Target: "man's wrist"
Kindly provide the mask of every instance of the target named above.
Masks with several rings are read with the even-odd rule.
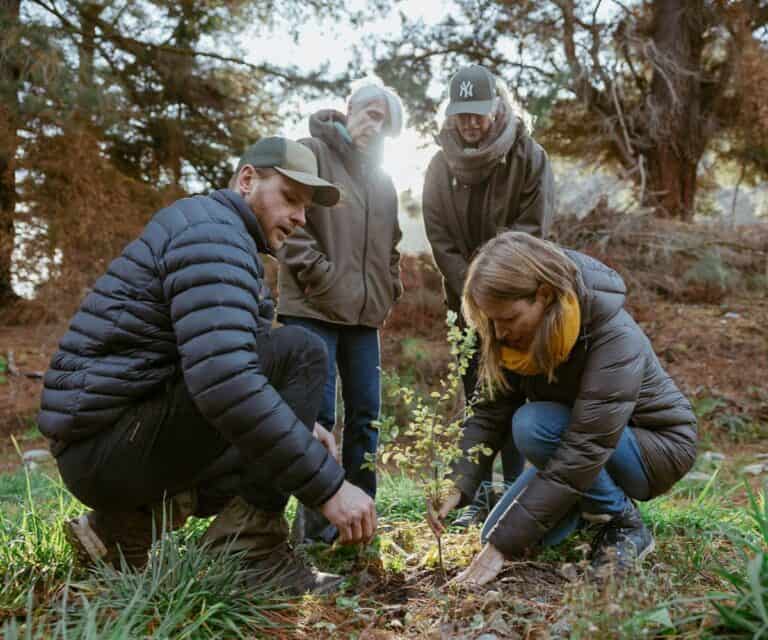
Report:
[[[345,481],[345,473],[342,468],[342,472],[338,481],[332,486],[332,490],[324,494],[323,498],[315,505],[315,508],[320,509],[338,493],[342,487]]]

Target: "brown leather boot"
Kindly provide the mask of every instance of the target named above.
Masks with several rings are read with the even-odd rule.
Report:
[[[307,593],[324,594],[337,590],[342,580],[342,576],[320,572],[306,562],[288,543],[289,532],[288,525],[282,513],[261,511],[250,505],[240,497],[234,497],[216,517],[203,537],[203,543],[213,550],[224,550],[234,553],[243,553],[247,568],[247,582],[250,587],[268,586],[292,595],[299,595]]]
[[[65,523],[64,533],[76,556],[78,563],[87,567],[101,561],[121,569],[121,554],[128,566],[139,569],[146,565],[153,538],[159,537],[163,532],[180,528],[195,510],[195,495],[193,491],[179,493],[164,503],[145,510],[136,510],[120,512],[90,511]]]

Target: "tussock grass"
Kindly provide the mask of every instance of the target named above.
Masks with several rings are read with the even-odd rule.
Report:
[[[727,590],[721,593],[711,594],[712,602],[720,615],[721,624],[716,637],[731,637],[738,635],[756,638],[768,637],[768,503],[763,494],[756,496],[747,483],[747,493],[749,501],[748,515],[754,526],[754,531],[732,533],[731,538],[741,560],[735,569],[722,568],[717,572],[727,585]]]
[[[0,476],[0,593],[0,615],[14,612],[25,607],[31,594],[45,600],[65,581],[72,569],[72,554],[63,534],[63,523],[80,511],[82,507],[63,486],[58,478],[39,473],[33,474],[21,470],[13,474]]]
[[[755,531],[749,514],[743,509],[734,508],[735,495],[743,490],[739,483],[728,485],[718,481],[719,472],[715,472],[710,480],[702,487],[683,482],[677,485],[668,493],[649,502],[639,504],[644,517],[652,526],[655,535],[668,535],[681,534],[689,536],[706,536],[714,535],[722,538],[725,532],[730,530],[744,532]]]
[[[243,564],[233,555],[213,555],[198,545],[208,520],[191,519],[185,528],[159,541],[145,570],[119,572],[105,565],[87,574],[75,568],[62,532],[62,522],[85,509],[52,474],[22,471],[0,477],[0,638],[25,639],[288,637],[354,637],[364,629],[379,629],[401,638],[449,631],[461,637],[486,631],[503,635],[546,633],[552,638],[653,637],[759,637],[768,626],[768,562],[763,552],[768,548],[768,511],[761,497],[744,498],[744,488],[727,473],[717,474],[705,485],[681,484],[668,494],[640,507],[657,540],[657,552],[641,571],[623,580],[598,583],[581,571],[567,583],[560,572],[563,564],[584,565],[582,544],[590,540],[586,531],[558,547],[548,549],[534,561],[510,564],[490,590],[459,592],[439,587],[435,541],[424,521],[425,501],[417,483],[399,474],[381,475],[377,500],[381,528],[378,540],[369,548],[318,547],[308,550],[320,568],[347,574],[347,590],[328,599],[284,600],[267,590],[255,591],[238,586]],[[476,529],[466,534],[451,532],[444,537],[447,571],[454,576],[479,548]]]
[[[74,568],[72,553],[63,533],[63,523],[85,509],[66,489],[58,478],[24,470],[0,477],[0,572],[2,576],[2,595],[0,599],[0,621],[7,618],[0,629],[0,638],[132,639],[144,637],[187,638],[250,637],[277,626],[271,614],[288,606],[286,599],[277,598],[267,585],[259,591],[242,587],[243,566],[238,556],[211,552],[201,548],[198,541],[209,520],[193,519],[184,529],[162,538],[155,546],[145,569],[137,571],[124,567],[121,572],[105,564],[88,573]]]
[[[415,481],[404,475],[395,475],[387,473],[380,475],[377,496],[377,514],[383,520],[401,520],[419,522],[424,520],[426,512],[426,507],[424,495]]]
[[[269,614],[287,607],[288,601],[277,599],[267,586],[259,590],[244,589],[241,582],[243,566],[237,556],[212,553],[202,549],[194,542],[182,543],[179,536],[171,535],[162,538],[156,545],[146,569],[136,571],[123,567],[122,572],[105,565],[100,566],[82,580],[67,579],[48,611],[35,611],[31,597],[28,601],[26,618],[23,623],[13,620],[3,630],[5,638],[34,638],[131,639],[148,637],[163,638],[247,638],[280,626]]]

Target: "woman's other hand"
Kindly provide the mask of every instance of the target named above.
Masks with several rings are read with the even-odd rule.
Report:
[[[504,555],[488,542],[475,557],[467,568],[451,581],[454,584],[470,584],[480,586],[484,585],[496,578],[503,566],[504,560]]]

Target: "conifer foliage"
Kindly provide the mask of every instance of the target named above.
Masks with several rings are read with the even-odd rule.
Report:
[[[278,126],[278,105],[287,99],[345,90],[345,78],[327,74],[325,67],[302,72],[294,66],[245,61],[246,52],[235,48],[245,34],[258,39],[279,23],[288,30],[318,16],[321,10],[347,16],[342,2],[312,3],[235,0],[226,3],[186,0],[0,0],[0,277],[0,304],[11,300],[11,254],[14,244],[14,221],[45,231],[24,243],[27,265],[36,265],[47,254],[49,274],[76,290],[87,283],[159,206],[186,192],[225,187],[231,172],[231,161],[249,144]]]
[[[508,81],[538,118],[536,136],[549,152],[612,166],[636,183],[640,201],[661,216],[690,220],[694,214],[697,189],[702,183],[702,159],[707,152],[720,159],[737,160],[753,183],[766,175],[765,134],[761,126],[759,105],[766,103],[765,82],[759,83],[768,64],[768,2],[764,0],[689,0],[608,1],[596,0],[550,0],[546,1],[456,0],[455,7],[438,25],[404,21],[401,37],[379,46],[377,73],[403,93],[413,114],[426,128],[432,126],[436,106],[433,79],[444,85],[459,66],[472,62],[485,65]]]

